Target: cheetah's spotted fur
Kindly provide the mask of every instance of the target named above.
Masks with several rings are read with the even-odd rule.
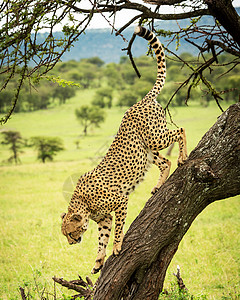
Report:
[[[69,244],[74,244],[81,241],[82,234],[87,230],[89,219],[96,221],[98,225],[99,235],[99,242],[97,258],[92,273],[96,273],[101,269],[103,265],[112,224],[112,219],[111,212],[115,211],[115,235],[113,249],[113,254],[117,255],[120,252],[123,238],[123,228],[127,212],[128,196],[134,189],[137,184],[142,180],[151,163],[157,165],[160,171],[160,176],[156,185],[151,192],[155,193],[168,177],[171,164],[169,160],[160,155],[158,151],[163,149],[175,142],[179,142],[179,153],[178,164],[183,164],[187,157],[185,130],[181,128],[174,130],[167,129],[164,111],[160,104],[155,100],[163,86],[165,81],[166,69],[164,52],[160,42],[152,32],[142,27],[138,26],[134,32],[149,41],[156,54],[158,70],[157,79],[151,91],[140,101],[127,110],[122,120],[120,127],[116,136],[106,155],[96,168],[80,177],[69,205],[67,214],[63,214],[62,233],[67,237]]]

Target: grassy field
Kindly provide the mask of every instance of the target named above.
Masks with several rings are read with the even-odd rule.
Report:
[[[95,258],[97,249],[97,228],[95,222],[90,222],[89,230],[85,233],[83,241],[80,245],[69,246],[65,237],[61,235],[60,227],[61,223],[60,214],[67,209],[68,202],[63,196],[62,191],[67,178],[74,174],[82,174],[92,168],[98,162],[95,158],[106,150],[105,143],[110,144],[123,116],[125,109],[115,107],[107,112],[106,122],[99,128],[92,130],[87,138],[82,136],[82,129],[75,118],[74,109],[92,98],[93,91],[82,91],[65,105],[44,111],[16,114],[4,128],[19,130],[24,138],[41,135],[52,136],[59,136],[64,140],[65,150],[57,155],[54,162],[43,164],[36,161],[36,154],[32,148],[25,148],[21,157],[22,165],[0,165],[0,231],[1,235],[0,246],[0,299],[21,299],[17,287],[22,286],[36,295],[46,286],[49,291],[53,291],[52,275],[68,279],[77,279],[78,274],[84,277],[88,274],[95,282],[97,275],[89,275]],[[239,208],[240,196],[212,204],[199,215],[182,241],[177,252],[168,270],[165,284],[168,289],[174,280],[172,273],[176,272],[176,268],[179,264],[184,281],[190,292],[195,295],[205,294],[207,299],[239,299],[240,291],[240,212]],[[174,120],[177,124],[186,128],[189,153],[195,147],[202,136],[215,122],[220,112],[215,104],[205,108],[200,107],[197,103],[191,103],[189,107],[172,109],[172,113]],[[158,171],[153,166],[145,180],[130,197],[126,226],[126,230],[142,208],[149,197],[154,177],[157,181]],[[4,160],[10,155],[6,146],[0,145],[0,159]],[[178,148],[175,146],[171,158],[173,164],[172,171],[176,166]],[[69,292],[57,286],[58,295]],[[80,149],[76,149],[75,140],[80,140]],[[108,255],[112,251],[112,238],[108,248]]]

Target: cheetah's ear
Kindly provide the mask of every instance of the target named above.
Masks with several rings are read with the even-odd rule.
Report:
[[[72,221],[76,221],[80,222],[82,220],[82,216],[78,213],[73,213],[71,216],[70,220]]]
[[[61,217],[63,220],[66,215],[66,213],[62,213],[61,216]]]

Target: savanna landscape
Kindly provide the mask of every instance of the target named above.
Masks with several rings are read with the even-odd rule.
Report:
[[[90,275],[97,249],[97,225],[92,221],[80,245],[70,246],[61,232],[61,213],[66,211],[70,197],[78,177],[96,166],[112,141],[127,108],[143,96],[151,87],[155,77],[154,66],[156,62],[149,57],[141,57],[136,60],[142,72],[142,79],[137,79],[135,74],[126,58],[122,58],[120,64],[105,64],[99,59],[84,60],[59,63],[50,75],[55,78],[60,74],[64,80],[57,78],[58,84],[42,80],[34,91],[26,89],[21,95],[16,112],[6,124],[1,127],[0,162],[1,217],[0,266],[1,271],[0,299],[20,299],[19,287],[24,288],[28,299],[68,299],[71,292],[62,287],[54,285],[52,276],[63,277],[68,280],[77,278],[78,274],[84,278],[88,275],[95,282],[98,275]],[[173,293],[172,299],[239,299],[240,295],[239,277],[240,255],[240,196],[213,203],[199,215],[183,239],[175,256],[168,269],[164,288]],[[171,117],[167,113],[168,127],[174,129],[176,125],[186,128],[188,152],[194,149],[203,135],[216,121],[221,112],[213,99],[202,90],[201,86],[196,86],[186,106],[184,91],[177,95],[169,108]],[[144,181],[130,197],[125,232],[141,210],[151,194],[151,190],[158,178],[158,170],[154,165],[149,172]],[[169,58],[167,83],[158,100],[165,107],[170,95],[185,76],[186,69]],[[32,137],[60,137],[63,148],[50,159],[43,162],[38,156],[37,149],[33,147]],[[223,109],[238,101],[236,89],[240,80],[238,69],[222,81],[217,77],[222,71],[217,71],[215,83],[232,89],[232,93],[226,93],[221,104]],[[10,145],[4,144],[4,132],[15,131],[20,133],[22,141],[18,151],[18,161],[10,163],[9,158],[11,154]],[[90,122],[85,130],[84,116],[78,117],[76,110],[90,105],[103,112],[101,122]],[[176,286],[174,275],[178,264],[181,269],[181,274],[185,284],[193,298],[178,298],[174,293]],[[172,172],[177,166],[178,148],[176,144],[168,157],[172,162]],[[1,114],[5,113],[7,105],[1,97]],[[112,236],[106,253],[110,256],[112,248]],[[69,84],[72,92],[67,93],[66,98],[62,97],[64,89],[69,90]],[[184,53],[186,59],[191,60],[191,56]],[[224,63],[225,55],[220,59]],[[167,155],[168,148],[162,154]],[[166,299],[163,294],[159,299]]]

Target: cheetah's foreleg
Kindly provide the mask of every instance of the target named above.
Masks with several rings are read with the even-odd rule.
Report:
[[[115,209],[115,234],[113,246],[113,255],[117,255],[120,253],[122,245],[123,237],[124,237],[123,230],[127,213],[127,205],[128,201],[127,197],[123,197],[122,201],[121,206],[120,205],[116,211]]]
[[[97,273],[103,267],[104,261],[106,254],[106,249],[109,239],[111,231],[112,225],[112,217],[109,213],[109,215],[106,215],[104,219],[100,220],[98,223],[98,230],[99,234],[98,241],[98,252],[97,257],[95,262],[95,266],[93,268],[91,272],[93,274]]]

